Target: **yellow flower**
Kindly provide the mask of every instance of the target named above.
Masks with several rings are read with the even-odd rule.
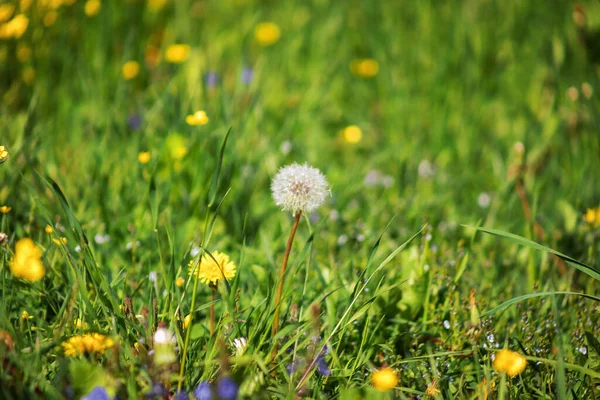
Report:
[[[12,208],[8,206],[4,205],[0,207],[0,212],[4,214],[6,214],[12,210]]]
[[[100,11],[101,7],[101,1],[99,0],[89,0],[85,3],[84,10],[85,14],[89,17],[95,16]]]
[[[166,51],[165,56],[166,60],[171,63],[178,64],[185,62],[188,58],[191,50],[190,46],[185,44],[175,44],[168,47]]]
[[[184,329],[187,329],[192,319],[192,315],[190,314],[189,314],[184,318],[183,325]]]
[[[11,272],[15,277],[24,279],[33,282],[41,280],[46,272],[41,260],[42,252],[30,238],[23,238],[17,242],[15,250],[15,255],[9,265]]]
[[[148,9],[152,12],[157,12],[161,10],[165,5],[166,4],[166,0],[148,0]]]
[[[46,225],[45,230],[46,233],[48,234],[52,234],[54,230],[52,226],[48,225]]]
[[[378,74],[379,69],[379,65],[377,61],[370,58],[365,59],[357,59],[352,61],[350,65],[350,69],[352,73],[356,76],[363,78],[371,78]]]
[[[589,225],[597,227],[600,226],[600,207],[597,208],[599,209],[588,209],[586,213],[583,218]]]
[[[0,25],[0,38],[15,38],[19,39],[24,33],[27,29],[29,20],[25,15],[19,14],[13,18],[13,19],[2,25]]]
[[[31,317],[27,311],[23,311],[21,315],[21,319],[25,320],[26,319],[30,319],[34,318],[32,315]]]
[[[186,116],[186,120],[185,118],[186,123],[192,126],[204,125],[208,123],[209,119],[205,111],[201,110],[199,110],[194,113],[194,114]]]
[[[89,325],[88,324],[87,322],[83,322],[80,318],[76,318],[73,323],[76,328],[79,329],[87,329]]]
[[[4,23],[2,22],[8,21],[13,14],[15,10],[15,9],[14,5],[8,4],[1,4],[0,7],[0,23]]]
[[[151,157],[151,153],[149,152],[140,152],[138,155],[138,161],[142,164],[146,164],[150,161]]]
[[[22,75],[23,81],[28,85],[30,85],[35,79],[36,74],[35,69],[29,66],[23,70]]]
[[[374,388],[380,391],[384,392],[392,389],[397,386],[399,380],[397,375],[393,369],[387,367],[378,370],[373,373],[371,377],[371,381]]]
[[[30,60],[32,53],[32,51],[30,47],[24,44],[19,43],[17,47],[16,52],[17,59],[22,63],[24,63]]]
[[[185,279],[181,277],[178,277],[176,280],[176,286],[178,287],[182,287],[184,285],[185,281]]]
[[[67,242],[67,238],[65,237],[62,237],[58,238],[53,238],[52,241],[56,244],[60,246],[61,245],[65,245]]]
[[[354,125],[350,125],[343,130],[343,137],[348,143],[355,144],[361,141],[363,135],[362,131],[359,126]]]
[[[46,27],[48,27],[54,24],[58,16],[58,13],[55,11],[49,11],[44,17],[44,18],[43,22]]]
[[[235,275],[236,271],[236,266],[234,262],[230,260],[228,255],[216,251],[212,253],[212,258],[208,253],[203,255],[199,266],[195,263],[192,264],[189,269],[189,275],[197,274],[201,282],[203,283],[216,285],[223,277],[228,280],[232,279]]]
[[[255,38],[258,43],[263,46],[268,46],[273,44],[277,42],[281,36],[281,32],[279,27],[275,23],[269,22],[264,22],[257,25],[254,32]]]
[[[100,355],[104,354],[105,350],[114,346],[113,340],[106,336],[98,333],[90,333],[86,334],[78,335],[72,337],[65,341],[62,345],[65,355],[69,357],[74,357],[78,355],[82,355],[95,354]]]
[[[493,363],[493,367],[496,371],[501,372],[505,372],[508,376],[513,377],[523,372],[526,367],[527,361],[523,356],[516,352],[507,349],[503,349],[495,354],[495,358]]]
[[[34,0],[21,0],[20,3],[20,8],[22,12],[24,12],[28,10],[31,5],[33,1]]]
[[[125,80],[130,80],[134,78],[138,75],[140,68],[139,63],[135,61],[131,60],[125,63],[122,67],[122,75]]]
[[[432,380],[432,382],[427,386],[425,394],[430,397],[434,397],[440,394],[441,393],[437,385],[437,381],[436,380]]]
[[[0,145],[0,164],[4,163],[8,158],[9,154],[8,149],[4,146]]]

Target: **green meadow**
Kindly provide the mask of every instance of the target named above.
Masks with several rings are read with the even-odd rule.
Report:
[[[600,4],[594,1],[444,0],[292,0],[0,0],[0,209],[0,399],[176,399],[595,399],[600,397],[600,102]],[[282,192],[274,181],[291,170]],[[312,185],[323,177],[327,186]]]

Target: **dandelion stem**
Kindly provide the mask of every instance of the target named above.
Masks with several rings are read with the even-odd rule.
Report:
[[[212,292],[212,294],[211,299],[212,303],[210,307],[210,334],[212,337],[214,333],[215,321],[215,310],[214,305],[216,290],[216,285],[210,285]]]
[[[287,267],[287,265],[292,246],[294,237],[302,214],[299,210],[296,214],[294,221],[286,247],[283,261],[280,270],[279,278],[279,282],[276,294],[275,303],[275,311],[273,319],[272,330],[272,337],[274,338],[279,331],[279,324],[281,300],[283,290],[285,274]],[[272,354],[273,358],[277,351],[277,345],[275,345]]]

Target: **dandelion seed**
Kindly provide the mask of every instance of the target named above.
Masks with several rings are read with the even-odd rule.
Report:
[[[418,174],[421,178],[428,179],[434,176],[435,174],[435,170],[433,165],[430,161],[426,160],[423,160],[419,163],[418,168]]]
[[[79,253],[81,251],[81,247],[80,245],[76,245],[74,249],[74,251]]]
[[[103,234],[96,234],[94,238],[95,242],[100,245],[104,244],[110,241],[110,235],[106,234],[102,235]]]
[[[271,185],[272,195],[275,201],[276,205],[280,206],[285,211],[291,211],[294,215],[299,212],[309,213],[321,206],[330,192],[328,183],[324,175],[316,168],[311,167],[307,164],[301,165],[295,163],[281,168],[273,180]]]
[[[149,274],[149,280],[154,283],[158,282],[157,281],[157,272],[153,271],[152,270]]]
[[[285,155],[289,154],[291,152],[292,148],[292,143],[289,141],[285,141],[281,143],[280,149],[281,153]]]
[[[0,232],[0,245],[5,244],[8,240],[8,235],[6,233],[2,232]]]
[[[16,245],[15,252],[15,256],[9,264],[10,271],[15,277],[24,279],[33,282],[42,279],[45,273],[45,268],[41,260],[42,252],[31,239],[25,238],[19,240]]]
[[[386,367],[375,371],[371,376],[371,382],[374,388],[379,391],[383,392],[388,391],[396,387],[399,382],[398,376],[395,371],[388,367]]]
[[[491,200],[489,194],[485,193],[481,193],[478,197],[477,201],[478,205],[482,208],[487,208],[490,204]]]

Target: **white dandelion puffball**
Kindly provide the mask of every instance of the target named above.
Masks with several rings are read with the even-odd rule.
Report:
[[[309,212],[321,206],[330,192],[329,185],[325,177],[318,168],[314,168],[307,164],[301,165],[295,163],[281,168],[273,179],[271,186],[272,194],[276,204],[284,210],[291,211],[294,215],[298,212]]]

